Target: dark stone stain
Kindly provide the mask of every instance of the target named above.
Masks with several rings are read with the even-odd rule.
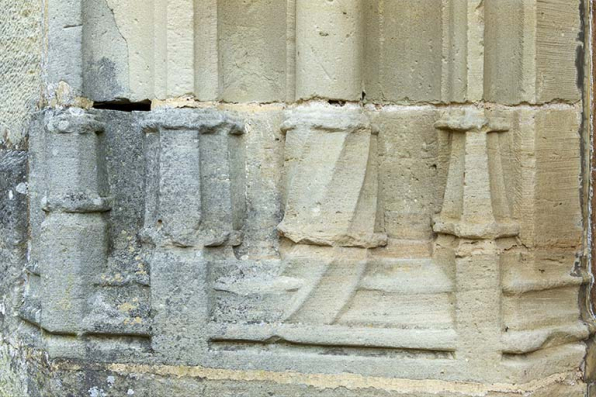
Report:
[[[585,40],[586,34],[585,17],[586,19],[585,10],[585,5],[584,0],[580,0],[579,8],[580,20],[580,28],[577,40],[579,43],[576,49],[576,54],[575,63],[577,74],[576,84],[578,88],[583,94],[585,75]]]
[[[117,78],[116,65],[113,60],[103,57],[96,61],[88,61],[84,84],[84,91],[92,97],[100,100],[106,98],[113,98],[117,93],[122,91]]]

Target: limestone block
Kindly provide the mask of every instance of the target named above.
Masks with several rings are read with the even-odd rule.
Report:
[[[576,65],[583,64],[581,5],[579,0],[542,1],[493,0],[485,2],[485,80],[484,84],[485,99],[495,102],[513,104],[522,102],[539,103],[554,101],[576,102],[580,100],[580,88],[583,84]]]
[[[221,59],[221,70],[222,82],[220,98],[224,101],[235,102],[247,102],[254,101],[265,102],[284,101],[286,91],[287,55],[288,50],[286,41],[287,23],[287,12],[288,2],[281,0],[270,0],[254,2],[240,2],[233,0],[218,1],[219,31],[221,40],[219,44],[219,52]]]
[[[363,28],[362,18],[364,3],[355,0],[343,1],[331,1],[321,2],[314,0],[298,0],[296,4],[296,95],[297,99],[306,99],[316,97],[347,100],[358,100],[361,95],[362,80]]]
[[[110,202],[106,194],[105,173],[98,163],[99,150],[99,139],[97,135],[103,131],[103,125],[90,115],[77,109],[48,116],[46,124],[47,160],[47,193],[41,204],[47,213],[41,227],[41,245],[45,254],[40,260],[41,286],[43,298],[41,317],[41,326],[50,332],[65,334],[76,334],[82,332],[84,319],[88,310],[87,297],[92,288],[94,277],[100,273],[107,259],[107,225],[101,213],[110,209]]]
[[[316,108],[295,110],[283,126],[287,136],[286,144],[287,186],[284,218],[278,228],[282,235],[297,243],[330,245],[372,247],[384,245],[387,237],[378,233],[377,208],[378,187],[377,164],[377,138],[365,115],[357,109],[335,109],[330,107],[326,109]]]
[[[580,133],[581,121],[578,108],[556,109],[539,113],[536,117],[536,162],[537,174],[536,179],[535,230],[535,245],[546,247],[578,247],[581,242],[582,226],[582,217],[580,208],[579,181],[573,176],[581,173]]]
[[[147,162],[146,171],[147,196],[145,210],[145,234],[148,240],[155,242],[164,241],[183,247],[196,245],[217,246],[224,244],[238,245],[241,237],[239,233],[244,217],[244,165],[243,150],[237,141],[244,127],[236,121],[219,113],[200,110],[165,110],[151,115],[141,123],[147,135],[145,145]]]
[[[42,228],[43,248],[46,253],[46,257],[40,269],[42,276],[42,294],[43,298],[41,324],[48,332],[75,334],[79,332],[82,328],[84,318],[88,310],[86,302],[87,296],[91,289],[94,275],[101,273],[107,253],[107,241],[105,235],[106,224],[99,213],[82,217],[78,214],[66,213],[47,216]]]
[[[220,59],[218,51],[219,47],[219,43],[218,0],[206,0],[195,2],[195,61],[195,75],[196,97],[200,100],[214,100],[219,98],[220,88]],[[157,96],[162,97],[166,96],[162,91]],[[154,38],[159,41],[159,36]],[[159,64],[160,63],[156,63],[156,68]]]
[[[48,27],[48,37],[53,38],[48,43],[48,58],[47,79],[48,86],[46,95],[50,98],[58,94],[59,86],[61,82],[65,83],[71,96],[75,97],[83,95],[83,78],[84,74],[83,53],[83,5],[81,0],[70,0],[62,2],[53,2],[47,11]]]
[[[446,146],[434,125],[440,114],[437,110],[431,107],[386,107],[370,113],[373,124],[378,127],[379,198],[385,230],[388,236],[388,243],[386,249],[377,251],[374,255],[397,255],[428,258],[431,253],[432,226],[431,217],[439,210],[446,176],[443,156]]]
[[[374,73],[367,73],[365,87],[367,98],[376,101],[397,101],[430,102],[441,101],[442,41],[442,3],[438,1],[382,1],[367,3],[367,23],[371,31],[367,33],[367,64],[374,65]]]
[[[26,133],[29,122],[39,100],[39,95],[42,85],[41,59],[42,55],[42,7],[40,2],[35,0],[25,1],[7,1],[2,4],[4,17],[0,23],[0,34],[4,38],[0,51],[3,61],[0,67],[0,74],[5,77],[0,81],[0,89],[5,93],[0,104],[0,145],[5,148],[21,150],[26,148]]]
[[[197,251],[174,247],[157,250],[153,250],[149,263],[152,273],[151,301],[153,317],[153,331],[154,335],[151,341],[151,347],[160,361],[175,364],[197,365],[204,361],[204,356],[207,346],[207,333],[206,328],[209,315],[209,298],[205,286],[210,262],[203,251]],[[181,335],[180,330],[185,330]]]
[[[504,154],[509,160],[503,163],[511,182],[509,199],[512,206],[512,214],[521,224],[520,237],[525,245],[533,247],[552,248],[573,251],[580,245],[582,223],[579,191],[580,187],[577,176],[580,172],[580,116],[578,107],[562,105],[555,105],[542,108],[520,108],[513,111],[514,126],[505,146],[515,149],[504,149]]]
[[[136,88],[140,84],[136,81],[130,81],[131,77],[138,79],[139,75],[131,75],[130,69],[135,67],[129,63],[127,42],[120,32],[115,20],[113,12],[106,1],[86,1],[82,1],[84,24],[84,32],[82,36],[82,52],[81,57],[83,64],[82,89],[83,95],[96,101],[109,101],[119,97],[128,97],[127,93],[132,85]]]
[[[284,134],[281,128],[284,118],[284,105],[254,106],[240,107],[232,105],[234,111],[240,119],[245,120],[245,132],[244,137],[246,169],[245,175],[246,187],[246,219],[243,226],[244,234],[242,246],[237,247],[239,257],[246,255],[251,257],[276,259],[279,240],[276,228],[283,216],[282,207],[283,183],[284,143]]]
[[[364,81],[364,90],[367,98],[373,102],[404,103],[472,102],[482,99],[482,87],[484,68],[484,46],[483,1],[473,0],[418,1],[418,2],[381,0],[367,3],[366,14],[365,64],[367,72]]]

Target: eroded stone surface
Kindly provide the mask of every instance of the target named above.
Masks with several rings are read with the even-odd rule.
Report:
[[[593,325],[580,303],[591,278],[585,268],[584,216],[581,199],[583,117],[575,55],[582,49],[579,2],[498,0],[394,1],[272,1],[257,2],[152,0],[123,2],[70,0],[48,4],[48,58],[44,105],[30,123],[27,153],[9,148],[0,157],[0,250],[4,270],[0,278],[0,395],[279,396],[584,396],[583,363]],[[152,99],[152,111],[94,110],[93,101],[121,110],[119,102]]]

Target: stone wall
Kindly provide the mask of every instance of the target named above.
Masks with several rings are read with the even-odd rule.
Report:
[[[39,110],[42,88],[43,7],[41,0],[0,0],[0,35],[0,121],[0,396],[22,396],[34,389],[28,385],[43,377],[33,361],[28,362],[26,350],[17,331],[23,323],[16,316],[21,299],[20,290],[24,281],[22,271],[25,262],[28,242],[27,233],[28,224],[27,217],[27,151],[28,143],[27,134],[32,117]]]
[[[3,237],[16,247],[2,286],[5,342],[0,347],[0,395],[205,396],[586,396],[583,368],[587,341],[595,327],[582,299],[592,278],[586,266],[584,170],[587,132],[584,121],[584,7],[580,0],[196,0],[48,0],[46,12],[47,62],[44,66],[43,108],[28,121],[28,152],[4,160],[0,209]]]

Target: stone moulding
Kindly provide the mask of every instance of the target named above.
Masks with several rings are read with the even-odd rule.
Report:
[[[387,235],[378,231],[378,202],[377,132],[361,109],[348,107],[344,109],[305,107],[290,111],[281,129],[286,135],[287,192],[284,217],[278,228],[281,235],[297,243],[332,246],[372,248],[387,245]]]
[[[102,128],[103,112],[68,110],[47,115],[43,130],[43,159],[34,162],[34,192],[42,186],[45,197],[33,202],[45,210],[40,234],[44,252],[55,253],[55,246],[68,246],[70,251],[28,267],[31,276],[21,314],[24,320],[42,326],[52,358],[82,358],[86,350],[107,351],[126,362],[121,351],[133,351],[131,360],[154,360],[171,365],[201,365],[216,368],[278,370],[282,368],[308,373],[356,372],[362,375],[453,380],[468,378],[489,382],[523,378],[519,369],[534,370],[537,361],[572,362],[586,351],[580,342],[589,331],[573,312],[565,313],[564,321],[533,328],[504,326],[536,299],[548,299],[550,283],[529,292],[530,276],[522,276],[514,286],[508,272],[525,270],[519,264],[525,254],[518,244],[520,226],[512,211],[506,193],[513,180],[502,159],[508,152],[510,134],[517,133],[512,113],[464,107],[430,118],[425,125],[446,139],[444,204],[433,222],[432,252],[422,258],[385,252],[391,242],[385,224],[387,197],[381,194],[380,145],[386,143],[388,133],[373,110],[354,105],[305,104],[282,110],[276,127],[283,141],[282,206],[278,228],[280,242],[275,256],[243,256],[250,171],[246,148],[252,121],[223,109],[165,109],[126,116],[120,126],[136,136],[141,167],[134,166],[140,182],[137,227],[140,260],[147,265],[147,282],[142,285],[127,282],[113,270],[109,215],[128,198],[106,188],[104,180],[110,172],[103,160],[114,133],[109,121]],[[67,309],[56,290],[69,282],[79,289]],[[564,304],[583,280],[569,276],[562,286]],[[70,178],[70,160],[85,178]],[[56,169],[50,178],[39,178],[39,169]],[[68,261],[69,270],[59,267]]]
[[[63,335],[84,338],[72,343],[82,345],[85,335],[108,335],[147,336],[149,332],[149,319],[138,317],[134,321],[123,317],[123,313],[106,303],[113,290],[101,288],[108,261],[109,249],[107,213],[112,209],[113,198],[109,194],[102,135],[105,129],[105,125],[98,114],[73,108],[60,111],[50,111],[45,115],[43,129],[31,139],[42,143],[45,150],[33,164],[36,173],[41,172],[45,177],[33,182],[34,189],[42,194],[40,200],[31,205],[39,205],[43,212],[39,235],[33,242],[35,252],[42,251],[44,256],[31,258],[30,264],[27,268],[29,276],[20,313],[22,318],[46,330],[48,350],[57,355],[77,356],[79,349],[61,349]]]
[[[434,126],[438,129],[448,131],[451,136],[451,152],[447,182],[441,214],[433,220],[435,233],[450,234],[461,238],[476,239],[494,239],[506,237],[513,237],[519,235],[520,225],[512,221],[506,194],[506,189],[497,134],[509,130],[510,126],[504,118],[485,118],[483,110],[468,109],[461,111],[456,111],[441,118]]]
[[[585,299],[592,280],[587,264],[589,109],[589,0],[7,0],[1,32],[8,34],[1,66],[6,90],[0,109],[0,193],[0,395],[205,395],[353,397],[357,395],[581,397],[594,376],[590,336],[596,327]],[[31,115],[29,134],[21,129]],[[25,392],[13,391],[12,378]]]
[[[234,116],[212,109],[170,109],[153,112],[139,122],[144,135],[145,175],[145,198],[144,224],[141,235],[148,254],[151,271],[151,298],[154,317],[154,331],[153,348],[157,354],[170,360],[174,357],[197,362],[204,354],[205,337],[203,329],[208,321],[210,298],[206,289],[208,274],[215,262],[236,262],[232,249],[242,243],[242,231],[245,215],[244,149],[242,139],[244,124]],[[172,328],[172,324],[184,325],[193,330],[185,339],[180,338],[177,327]],[[182,300],[174,294],[182,290],[186,298]],[[190,350],[184,341],[193,346]]]
[[[242,242],[241,230],[244,207],[244,195],[241,191],[242,167],[241,151],[233,149],[244,132],[244,126],[234,118],[213,110],[162,110],[151,114],[140,123],[145,135],[147,163],[146,175],[147,201],[145,212],[145,227],[142,233],[147,239],[161,245],[170,243],[182,247],[219,246],[225,244],[238,245]],[[221,214],[215,213],[219,209],[223,210]]]
[[[105,175],[101,169],[99,136],[104,130],[104,126],[91,114],[68,110],[48,117],[46,127],[48,173],[47,192],[42,204],[46,211],[46,217],[42,224],[41,241],[46,254],[41,263],[41,284],[43,300],[41,306],[41,327],[52,333],[77,335],[88,331],[82,328],[88,311],[87,296],[92,293],[94,280],[102,271],[107,261],[107,224],[101,213],[110,209],[107,205]]]

